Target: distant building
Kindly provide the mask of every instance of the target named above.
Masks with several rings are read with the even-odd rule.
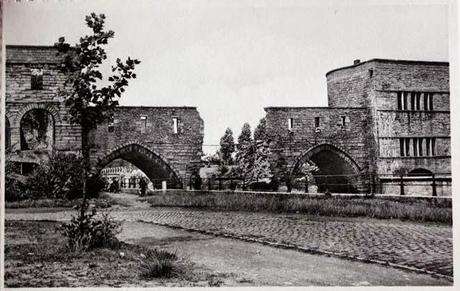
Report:
[[[449,98],[449,64],[444,62],[413,61],[380,59],[374,59],[364,62],[355,61],[354,65],[333,70],[327,73],[328,107],[265,107],[268,134],[270,138],[271,162],[275,164],[281,162],[285,162],[285,169],[293,180],[298,176],[300,167],[306,162],[317,164],[320,170],[314,174],[315,178],[309,185],[294,185],[320,191],[342,192],[383,193],[414,195],[451,195],[450,117]],[[284,168],[278,167],[274,171],[279,177]]]
[[[141,178],[149,180],[148,176],[139,169],[133,165],[128,163],[123,160],[116,160],[103,169],[101,171],[101,175],[106,178],[106,179],[109,184],[115,180],[117,180],[119,184],[120,188],[127,189],[140,189],[139,182]],[[153,189],[153,184],[149,182],[149,188]]]

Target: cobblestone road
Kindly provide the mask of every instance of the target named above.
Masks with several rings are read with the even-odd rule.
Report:
[[[218,212],[182,209],[178,208],[153,208],[137,210],[118,210],[111,213],[117,219],[129,221],[142,221],[216,234],[256,240],[262,242],[282,244],[313,252],[326,253],[357,259],[386,262],[450,276],[453,272],[453,257],[452,228],[447,225],[423,224],[397,221],[354,218],[336,218],[316,217],[294,214],[253,213],[241,212]],[[37,213],[23,213],[15,211],[7,211],[6,220],[20,219],[29,220],[67,220],[73,212]]]

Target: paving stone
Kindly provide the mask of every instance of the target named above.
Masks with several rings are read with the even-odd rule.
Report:
[[[264,242],[278,242],[303,249],[318,251],[324,253],[341,255],[347,257],[381,261],[424,270],[447,276],[453,276],[453,258],[452,227],[447,225],[407,222],[395,220],[383,220],[356,218],[333,218],[308,216],[300,214],[284,214],[264,213],[205,211],[174,208],[155,208],[138,210],[118,210],[110,214],[117,220],[134,221],[142,221],[210,233],[216,235],[251,238]],[[75,211],[66,211],[51,213],[6,213],[6,220],[68,220]]]

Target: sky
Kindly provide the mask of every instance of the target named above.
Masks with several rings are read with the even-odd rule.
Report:
[[[136,70],[138,78],[132,81],[121,100],[121,105],[146,106],[196,106],[205,122],[204,145],[217,145],[227,126],[231,128],[236,139],[244,122],[249,122],[253,129],[265,113],[263,108],[269,106],[327,106],[326,72],[336,68],[351,65],[356,58],[362,61],[374,58],[382,58],[439,61],[448,61],[448,10],[442,1],[423,1],[416,5],[405,5],[395,1],[390,5],[377,1],[334,1],[260,0],[246,1],[174,0],[130,1],[90,1],[60,1],[7,2],[5,8],[4,37],[6,44],[29,45],[53,45],[61,35],[72,44],[89,32],[83,18],[91,12],[106,14],[106,28],[116,31],[108,46],[109,63],[114,63],[117,57],[124,58],[128,56],[142,60]],[[204,146],[205,152],[212,152],[216,147]]]

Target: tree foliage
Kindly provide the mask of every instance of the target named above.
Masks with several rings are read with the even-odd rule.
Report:
[[[298,177],[299,175],[298,180],[303,181],[307,181],[305,182],[310,183],[315,180],[314,179],[313,173],[315,173],[319,172],[319,168],[312,162],[310,161],[306,161],[300,166],[298,171],[297,173]]]
[[[201,161],[207,165],[205,166],[217,165],[221,165],[222,163],[221,157],[216,153],[212,154],[208,154],[201,157]]]
[[[73,48],[61,36],[55,46],[58,51],[58,55],[62,55],[61,71],[65,74],[67,78],[61,92],[65,100],[65,105],[68,109],[70,114],[70,122],[81,125],[81,134],[83,165],[83,199],[81,211],[83,215],[86,198],[88,174],[90,170],[90,145],[88,139],[89,131],[94,128],[100,123],[112,117],[114,108],[119,105],[118,101],[128,84],[128,80],[136,78],[134,68],[141,61],[129,57],[124,61],[118,58],[115,65],[112,65],[111,75],[104,79],[101,69],[102,62],[108,58],[104,47],[114,35],[114,31],[105,29],[105,15],[92,13],[85,18],[86,25],[91,29],[92,34],[81,37],[78,43]]]
[[[232,155],[235,150],[235,146],[232,129],[228,128],[227,128],[224,135],[220,140],[220,149],[219,151],[221,159],[224,165],[231,165],[233,164],[233,160]]]
[[[237,148],[238,150],[236,154],[236,159],[240,174],[243,180],[243,189],[244,191],[252,180],[252,172],[254,164],[255,152],[255,148],[253,143],[251,129],[249,124],[245,123],[242,128],[241,133],[238,138],[238,144]]]
[[[65,104],[69,109],[70,117],[70,121],[80,125],[85,129],[90,129],[110,117],[115,107],[119,104],[118,101],[128,84],[129,79],[136,78],[136,74],[133,73],[135,66],[141,61],[129,57],[124,61],[118,58],[115,65],[112,66],[112,74],[105,81],[100,67],[107,56],[104,46],[108,44],[109,39],[114,38],[114,32],[111,30],[105,30],[105,14],[98,15],[92,13],[84,19],[88,27],[92,30],[92,34],[81,37],[79,42],[73,48],[66,42],[64,37],[60,37],[55,46],[58,50],[59,54],[63,55],[63,60],[61,64],[61,69],[67,77],[64,89]]]
[[[259,123],[255,129],[254,132],[254,141],[265,141],[267,140],[266,125],[266,120],[267,119],[263,118],[261,119],[260,119]]]
[[[246,143],[251,143],[252,141],[252,137],[251,128],[249,124],[249,123],[245,122],[243,126],[240,134],[238,137],[238,142],[237,149],[240,150],[241,148],[241,147],[245,146]]]
[[[292,180],[290,171],[287,160],[286,160],[284,151],[283,146],[283,139],[281,136],[277,136],[273,141],[274,145],[273,153],[274,157],[271,169],[274,174],[274,178],[277,183],[285,183],[288,192],[292,191]]]
[[[256,149],[254,160],[254,164],[252,172],[252,182],[258,183],[261,182],[270,183],[272,179],[273,175],[271,169],[269,159],[269,147],[267,141],[259,140],[255,142]]]

